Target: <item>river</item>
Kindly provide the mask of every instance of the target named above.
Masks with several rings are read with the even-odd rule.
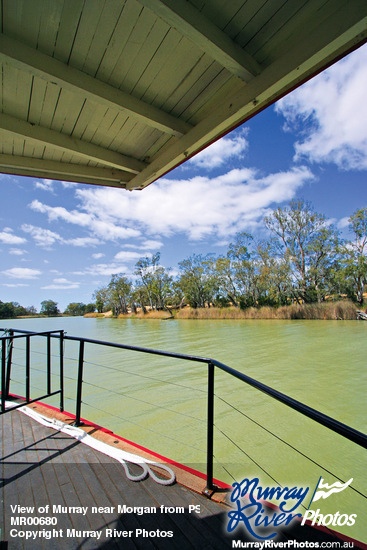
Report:
[[[0,326],[36,331],[63,329],[70,335],[214,358],[362,432],[366,432],[366,392],[367,324],[359,321],[286,321],[131,320],[64,318],[0,321]],[[215,477],[229,483],[248,477],[259,476],[263,485],[294,484],[315,487],[321,475],[330,485],[339,479],[346,481],[353,477],[352,489],[348,489],[317,505],[322,511],[326,507],[348,514],[365,514],[367,489],[365,450],[221,371],[215,371],[215,429],[214,433]],[[156,452],[205,472],[206,448],[206,403],[207,365],[91,345],[86,345],[82,416]],[[75,343],[65,342],[66,409],[75,413],[75,381],[77,369],[78,347]],[[44,343],[32,344],[32,359],[34,392],[44,387]],[[17,343],[11,391],[24,395],[24,367],[24,343]],[[352,527],[335,528],[351,536],[367,541],[366,522],[362,519]],[[53,354],[58,354],[54,342]],[[58,364],[55,356],[53,368]]]

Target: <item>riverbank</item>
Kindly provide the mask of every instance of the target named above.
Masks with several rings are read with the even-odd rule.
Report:
[[[150,311],[145,314],[141,312],[133,314],[118,315],[119,319],[133,318],[136,319],[160,319],[164,320],[173,319],[208,319],[212,320],[261,319],[290,320],[294,319],[313,320],[357,320],[357,306],[350,301],[344,300],[343,301],[308,304],[295,304],[288,306],[282,306],[278,308],[270,307],[252,308],[248,308],[244,310],[234,307],[226,307],[220,308],[216,307],[204,308],[195,308],[186,307],[181,309],[166,311]],[[111,317],[111,312],[105,313],[96,313],[86,314],[85,317]]]

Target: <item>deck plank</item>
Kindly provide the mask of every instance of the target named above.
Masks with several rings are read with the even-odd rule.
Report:
[[[86,550],[122,548],[126,550],[145,549],[173,550],[178,549],[223,550],[232,548],[232,540],[250,541],[243,528],[231,536],[226,532],[227,508],[177,484],[170,486],[159,485],[150,478],[138,483],[128,479],[122,465],[105,455],[64,434],[42,425],[17,410],[1,415],[2,440],[0,520],[3,540],[8,541],[8,550],[54,549],[69,550],[80,548]],[[33,512],[19,514],[24,517],[47,516],[56,518],[57,525],[12,525],[11,520],[18,515],[11,512],[10,505],[34,507]],[[31,541],[9,535],[11,530],[35,531],[37,539]],[[280,538],[300,540],[299,529],[293,529]],[[124,505],[128,507],[150,507],[153,511],[135,512],[122,509]],[[201,505],[201,514],[187,512],[190,504]],[[71,510],[70,507],[87,507],[85,515]],[[319,533],[321,538],[312,540],[336,540],[325,533]],[[157,532],[173,532],[173,537],[157,536]],[[38,538],[42,530],[46,531],[53,538]],[[50,506],[51,513],[41,513],[39,507]],[[99,541],[93,536],[93,532],[102,532]],[[160,510],[161,505],[172,508],[164,513]],[[53,510],[54,505],[64,507],[62,511]],[[131,466],[132,471],[137,474],[137,466]],[[124,531],[130,534],[125,537],[121,536]],[[306,535],[306,528],[302,532]]]

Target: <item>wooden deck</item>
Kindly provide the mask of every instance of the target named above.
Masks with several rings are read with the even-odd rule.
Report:
[[[2,543],[1,548],[34,550],[42,548],[75,549],[117,548],[132,549],[218,549],[232,548],[232,540],[249,541],[243,529],[237,529],[233,538],[226,531],[228,507],[209,500],[176,483],[171,486],[162,486],[149,479],[137,483],[128,480],[120,464],[70,437],[52,429],[45,427],[18,411],[13,411],[1,416],[2,432],[2,458],[0,467],[2,479],[0,521]],[[55,517],[56,525],[13,525],[17,517]],[[298,527],[277,540],[299,539],[304,541],[310,529]],[[155,507],[157,512],[140,514],[130,512],[118,513],[118,507],[125,505],[129,507]],[[39,509],[48,505],[51,510],[54,505],[66,506],[68,511],[64,513],[46,513]],[[317,537],[305,540],[336,540],[329,535],[318,532]],[[29,507],[35,511],[20,513],[11,509],[16,505]],[[13,536],[16,532],[34,533],[30,539]],[[189,505],[200,505],[200,514],[189,513]],[[158,537],[156,532],[174,533],[171,537]],[[70,507],[87,507],[85,515]],[[161,513],[160,506],[172,507],[170,512]],[[93,513],[93,507],[105,507],[105,510]],[[177,507],[183,507],[184,513],[176,511]],[[95,533],[101,534],[98,541]]]

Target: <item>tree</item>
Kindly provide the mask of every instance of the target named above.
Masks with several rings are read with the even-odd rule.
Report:
[[[255,306],[258,305],[258,300],[261,294],[259,271],[255,253],[253,249],[254,243],[253,237],[247,233],[243,232],[237,234],[234,242],[229,245],[227,256],[230,260],[233,272],[235,284],[241,307]]]
[[[367,282],[367,208],[357,210],[349,219],[349,229],[353,236],[352,240],[344,242],[342,249],[342,253],[343,275],[345,280],[345,284],[348,291],[348,282],[353,296],[359,304],[363,304],[364,298],[363,294],[365,286]]]
[[[277,255],[277,242],[271,239],[271,240],[258,243],[257,251],[259,259],[259,265],[261,285],[263,290],[264,296],[262,301],[263,305],[270,305],[275,307],[287,304],[291,298],[292,292],[292,284],[290,263],[287,255]]]
[[[145,304],[156,310],[165,309],[172,290],[172,277],[170,277],[167,269],[160,265],[160,253],[158,252],[150,257],[148,256],[140,258],[136,264],[135,274],[140,278],[140,285],[138,282],[137,287],[139,290],[139,299],[140,303],[145,298]]]
[[[204,256],[195,254],[188,258],[178,264],[181,272],[179,281],[179,285],[187,300],[193,308],[204,308],[213,302],[218,286],[213,273],[213,269],[214,261],[210,255]]]
[[[57,307],[57,303],[51,300],[45,300],[41,302],[41,309],[40,313],[43,315],[50,316],[56,316],[60,315],[60,311]]]
[[[1,301],[0,302],[0,318],[5,319],[12,318],[16,317],[14,307],[12,303],[5,303]]]
[[[64,312],[65,315],[76,316],[83,316],[86,312],[86,305],[83,303],[69,303],[67,307]]]
[[[96,308],[96,304],[92,303],[90,303],[85,306],[85,314],[90,313],[94,313]]]
[[[104,311],[111,309],[110,304],[110,298],[109,289],[107,288],[100,288],[93,293],[93,298],[95,299],[96,303],[96,308],[98,312],[98,313],[102,313]]]
[[[131,298],[132,288],[132,282],[125,277],[120,274],[113,274],[110,282],[108,286],[110,301],[112,305],[113,314],[115,315],[124,314],[128,313],[128,304]]]
[[[331,226],[327,226],[323,215],[314,212],[309,203],[300,200],[290,202],[289,206],[275,210],[270,216],[264,218],[265,224],[269,230],[277,236],[279,248],[279,256],[285,255],[289,260],[291,266],[295,298],[299,301],[311,302],[324,297],[328,286],[331,273],[331,265],[336,252],[338,239],[335,229]]]

